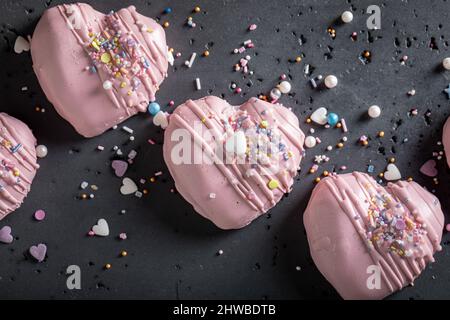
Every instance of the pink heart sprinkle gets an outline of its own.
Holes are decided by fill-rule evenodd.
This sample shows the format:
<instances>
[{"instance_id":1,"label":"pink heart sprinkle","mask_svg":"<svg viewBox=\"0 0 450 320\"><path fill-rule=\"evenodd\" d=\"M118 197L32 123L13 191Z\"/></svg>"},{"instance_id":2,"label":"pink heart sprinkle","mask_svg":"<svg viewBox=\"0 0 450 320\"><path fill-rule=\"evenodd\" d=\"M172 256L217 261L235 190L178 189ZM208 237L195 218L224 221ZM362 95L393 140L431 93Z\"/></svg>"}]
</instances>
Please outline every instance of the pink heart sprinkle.
<instances>
[{"instance_id":1,"label":"pink heart sprinkle","mask_svg":"<svg viewBox=\"0 0 450 320\"><path fill-rule=\"evenodd\" d=\"M47 250L47 246L44 244L40 244L36 246L32 246L29 250L29 252L33 258L37 260L39 263L44 261L46 256Z\"/></svg>"},{"instance_id":2,"label":"pink heart sprinkle","mask_svg":"<svg viewBox=\"0 0 450 320\"><path fill-rule=\"evenodd\" d=\"M46 215L45 211L43 210L37 210L34 215L35 219L38 221L43 221L45 219Z\"/></svg>"},{"instance_id":3,"label":"pink heart sprinkle","mask_svg":"<svg viewBox=\"0 0 450 320\"><path fill-rule=\"evenodd\" d=\"M116 176L121 178L122 177L124 176L128 168L128 163L124 161L118 160L116 160L112 162L112 167L115 171Z\"/></svg>"},{"instance_id":4,"label":"pink heart sprinkle","mask_svg":"<svg viewBox=\"0 0 450 320\"><path fill-rule=\"evenodd\" d=\"M12 235L11 234L12 231L11 228L12 227L6 226L0 229L0 242L6 244L11 244L13 241L14 240Z\"/></svg>"},{"instance_id":5,"label":"pink heart sprinkle","mask_svg":"<svg viewBox=\"0 0 450 320\"><path fill-rule=\"evenodd\" d=\"M438 175L438 171L436 167L436 161L434 160L430 160L425 163L425 165L424 163L420 169L420 172L425 175L429 177L435 177Z\"/></svg>"}]
</instances>

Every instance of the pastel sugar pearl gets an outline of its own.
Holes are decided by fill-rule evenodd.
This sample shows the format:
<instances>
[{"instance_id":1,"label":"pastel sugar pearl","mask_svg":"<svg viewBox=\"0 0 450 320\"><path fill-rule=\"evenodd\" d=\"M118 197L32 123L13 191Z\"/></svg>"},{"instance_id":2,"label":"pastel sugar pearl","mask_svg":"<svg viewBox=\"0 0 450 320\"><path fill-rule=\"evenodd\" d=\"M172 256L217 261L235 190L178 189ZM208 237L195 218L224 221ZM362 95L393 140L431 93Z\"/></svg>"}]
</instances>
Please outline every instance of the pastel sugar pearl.
<instances>
[{"instance_id":1,"label":"pastel sugar pearl","mask_svg":"<svg viewBox=\"0 0 450 320\"><path fill-rule=\"evenodd\" d=\"M335 126L336 126L339 121L339 116L335 113L329 113L327 117L327 120L329 125L334 127Z\"/></svg>"},{"instance_id":2,"label":"pastel sugar pearl","mask_svg":"<svg viewBox=\"0 0 450 320\"><path fill-rule=\"evenodd\" d=\"M344 23L349 23L353 21L353 16L352 12L348 11L344 11L341 17L341 18Z\"/></svg>"},{"instance_id":3,"label":"pastel sugar pearl","mask_svg":"<svg viewBox=\"0 0 450 320\"><path fill-rule=\"evenodd\" d=\"M270 93L270 97L274 100L279 100L281 98L282 94L282 93L278 88L274 88Z\"/></svg>"},{"instance_id":4,"label":"pastel sugar pearl","mask_svg":"<svg viewBox=\"0 0 450 320\"><path fill-rule=\"evenodd\" d=\"M338 81L337 77L333 75L330 75L325 78L325 85L328 89L332 89L336 87L338 85Z\"/></svg>"},{"instance_id":5,"label":"pastel sugar pearl","mask_svg":"<svg viewBox=\"0 0 450 320\"><path fill-rule=\"evenodd\" d=\"M48 154L48 148L44 145L40 145L36 147L36 154L38 158L45 158Z\"/></svg>"},{"instance_id":6,"label":"pastel sugar pearl","mask_svg":"<svg viewBox=\"0 0 450 320\"><path fill-rule=\"evenodd\" d=\"M305 141L305 145L306 147L312 149L310 148L314 148L317 144L317 142L316 138L312 136L307 136L309 137L306 137Z\"/></svg>"},{"instance_id":7,"label":"pastel sugar pearl","mask_svg":"<svg viewBox=\"0 0 450 320\"><path fill-rule=\"evenodd\" d=\"M106 90L111 90L113 87L113 83L110 81L108 80L103 83L103 88Z\"/></svg>"},{"instance_id":8,"label":"pastel sugar pearl","mask_svg":"<svg viewBox=\"0 0 450 320\"><path fill-rule=\"evenodd\" d=\"M377 118L381 116L381 108L379 106L373 105L375 106L371 106L368 111L368 115L372 118Z\"/></svg>"},{"instance_id":9,"label":"pastel sugar pearl","mask_svg":"<svg viewBox=\"0 0 450 320\"><path fill-rule=\"evenodd\" d=\"M153 102L149 104L148 111L151 114L149 115L156 116L161 110L161 108L159 104L155 102Z\"/></svg>"},{"instance_id":10,"label":"pastel sugar pearl","mask_svg":"<svg viewBox=\"0 0 450 320\"><path fill-rule=\"evenodd\" d=\"M449 70L450 70L450 57L446 58L443 61L443 65L444 69Z\"/></svg>"},{"instance_id":11,"label":"pastel sugar pearl","mask_svg":"<svg viewBox=\"0 0 450 320\"><path fill-rule=\"evenodd\" d=\"M288 94L292 89L292 87L290 83L286 81L281 82L278 86L278 89L284 94Z\"/></svg>"}]
</instances>

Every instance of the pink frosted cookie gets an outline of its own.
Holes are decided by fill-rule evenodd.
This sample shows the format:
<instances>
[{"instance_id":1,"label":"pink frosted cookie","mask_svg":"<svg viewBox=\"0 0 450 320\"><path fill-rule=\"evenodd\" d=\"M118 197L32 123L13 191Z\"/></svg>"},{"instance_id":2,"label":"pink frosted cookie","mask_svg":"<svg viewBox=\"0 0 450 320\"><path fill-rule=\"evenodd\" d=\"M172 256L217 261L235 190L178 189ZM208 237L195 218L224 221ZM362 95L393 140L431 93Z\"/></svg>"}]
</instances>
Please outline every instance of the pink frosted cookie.
<instances>
[{"instance_id":1,"label":"pink frosted cookie","mask_svg":"<svg viewBox=\"0 0 450 320\"><path fill-rule=\"evenodd\" d=\"M106 15L102 14L86 4L75 4L71 5L61 5L46 11L37 26L33 36L31 47L34 69L43 90L60 115L73 125L80 134L86 137L95 137L139 112L145 112L150 102L154 101L160 85L167 76L168 64L168 51L164 29L153 20L139 14L134 6Z\"/></svg>"},{"instance_id":2,"label":"pink frosted cookie","mask_svg":"<svg viewBox=\"0 0 450 320\"><path fill-rule=\"evenodd\" d=\"M404 182L390 183L385 189L372 178L366 174L356 172L352 174L335 175L325 179L315 188L304 216L304 221L312 257L317 267L344 299L381 299L413 283L429 263L434 262L433 254L441 249L441 242L444 218L438 199L415 182Z\"/></svg>"},{"instance_id":3,"label":"pink frosted cookie","mask_svg":"<svg viewBox=\"0 0 450 320\"><path fill-rule=\"evenodd\" d=\"M195 101L189 101L178 107L170 118L169 125L165 133L164 158L175 181L177 189L186 200L192 204L197 212L223 229L238 229L244 227L276 205L285 194L290 192L304 153L303 149L304 135L299 126L299 120L292 112L283 106L271 104L254 98L241 106L232 106L220 98L211 96Z\"/></svg>"},{"instance_id":4,"label":"pink frosted cookie","mask_svg":"<svg viewBox=\"0 0 450 320\"><path fill-rule=\"evenodd\" d=\"M445 154L446 152L448 166L450 167L450 118L449 118L444 126L443 135L443 143L445 150Z\"/></svg>"},{"instance_id":5,"label":"pink frosted cookie","mask_svg":"<svg viewBox=\"0 0 450 320\"><path fill-rule=\"evenodd\" d=\"M30 190L32 182L39 167L37 163L36 150L36 140L31 131L24 123L1 112L0 117L0 221L10 213L19 208Z\"/></svg>"}]
</instances>

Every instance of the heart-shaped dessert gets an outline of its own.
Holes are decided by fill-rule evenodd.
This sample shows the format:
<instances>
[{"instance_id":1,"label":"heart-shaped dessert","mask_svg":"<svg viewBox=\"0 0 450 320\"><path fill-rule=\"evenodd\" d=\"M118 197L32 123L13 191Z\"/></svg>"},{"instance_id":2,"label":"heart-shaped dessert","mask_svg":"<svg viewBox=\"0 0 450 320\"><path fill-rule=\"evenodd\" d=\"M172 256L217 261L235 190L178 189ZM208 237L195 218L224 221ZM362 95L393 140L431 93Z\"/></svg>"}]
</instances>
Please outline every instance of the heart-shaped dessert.
<instances>
[{"instance_id":1,"label":"heart-shaped dessert","mask_svg":"<svg viewBox=\"0 0 450 320\"><path fill-rule=\"evenodd\" d=\"M291 111L280 105L272 104L253 98L241 106L232 106L220 98L211 96L195 101L189 101L178 107L170 117L168 127L165 133L164 150L165 161L175 181L177 189L186 200L192 204L197 212L223 229L236 229L244 227L276 205L285 194L290 192L304 153L304 135L299 126L299 120Z\"/></svg>"},{"instance_id":2,"label":"heart-shaped dessert","mask_svg":"<svg viewBox=\"0 0 450 320\"><path fill-rule=\"evenodd\" d=\"M317 267L328 281L332 284L344 299L381 299L413 283L429 263L434 262L433 254L441 249L440 245L444 223L444 216L437 198L414 182L405 182L389 183L385 189L367 174L355 172L351 174L334 175L321 181L315 189L304 215L304 222L312 257Z\"/></svg>"},{"instance_id":3,"label":"heart-shaped dessert","mask_svg":"<svg viewBox=\"0 0 450 320\"><path fill-rule=\"evenodd\" d=\"M449 168L450 166L450 118L449 118L446 123L444 127L443 134L443 143L445 151L447 157L447 161Z\"/></svg>"},{"instance_id":4,"label":"heart-shaped dessert","mask_svg":"<svg viewBox=\"0 0 450 320\"><path fill-rule=\"evenodd\" d=\"M32 182L39 167L37 163L36 148L36 140L31 131L24 123L6 114L0 113L0 221L7 215L20 207L31 188Z\"/></svg>"},{"instance_id":5,"label":"heart-shaped dessert","mask_svg":"<svg viewBox=\"0 0 450 320\"><path fill-rule=\"evenodd\" d=\"M139 112L145 112L149 103L154 100L160 85L167 76L168 64L168 51L164 29L156 22L138 13L134 6L104 15L86 4L59 5L46 11L37 26L32 39L31 47L34 69L42 88L60 115L73 125L80 134L86 137L95 137Z\"/></svg>"}]
</instances>

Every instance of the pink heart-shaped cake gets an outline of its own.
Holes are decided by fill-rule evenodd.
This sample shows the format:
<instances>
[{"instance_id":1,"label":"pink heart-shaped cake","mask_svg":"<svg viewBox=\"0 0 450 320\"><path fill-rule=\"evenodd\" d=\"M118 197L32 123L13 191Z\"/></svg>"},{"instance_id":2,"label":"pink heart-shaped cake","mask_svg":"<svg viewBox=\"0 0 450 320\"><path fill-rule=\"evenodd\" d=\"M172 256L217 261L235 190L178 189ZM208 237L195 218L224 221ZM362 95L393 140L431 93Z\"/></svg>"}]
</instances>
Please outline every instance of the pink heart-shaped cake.
<instances>
[{"instance_id":1,"label":"pink heart-shaped cake","mask_svg":"<svg viewBox=\"0 0 450 320\"><path fill-rule=\"evenodd\" d=\"M223 229L237 229L245 227L258 217L276 205L285 194L290 192L304 153L304 135L299 126L299 120L291 111L280 105L275 105L253 98L241 106L232 106L220 98L211 96L195 101L189 101L177 108L169 120L169 125L165 133L164 158L175 181L177 189L186 200L192 204L197 212Z\"/></svg>"},{"instance_id":2,"label":"pink heart-shaped cake","mask_svg":"<svg viewBox=\"0 0 450 320\"><path fill-rule=\"evenodd\" d=\"M448 166L450 167L450 118L449 118L444 126L443 133L443 143L447 159Z\"/></svg>"},{"instance_id":3,"label":"pink heart-shaped cake","mask_svg":"<svg viewBox=\"0 0 450 320\"><path fill-rule=\"evenodd\" d=\"M0 221L10 213L19 208L25 198L30 190L32 182L39 167L37 163L36 148L36 140L31 131L24 123L6 114L0 113Z\"/></svg>"},{"instance_id":4,"label":"pink heart-shaped cake","mask_svg":"<svg viewBox=\"0 0 450 320\"><path fill-rule=\"evenodd\" d=\"M335 175L325 179L315 188L304 216L304 221L312 257L317 267L344 299L381 299L413 283L429 263L434 262L433 254L441 249L440 245L444 223L444 216L437 198L414 182L403 182L391 183L385 188L368 175L356 172L351 174Z\"/></svg>"},{"instance_id":5,"label":"pink heart-shaped cake","mask_svg":"<svg viewBox=\"0 0 450 320\"><path fill-rule=\"evenodd\" d=\"M32 39L31 48L34 69L43 90L60 115L73 125L80 134L86 137L94 137L138 113L146 111L149 103L155 100L155 95L167 75L168 65L168 51L164 29L156 22L138 13L134 6L104 15L86 4L59 5L46 11L37 26Z\"/></svg>"}]
</instances>

